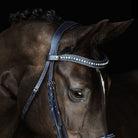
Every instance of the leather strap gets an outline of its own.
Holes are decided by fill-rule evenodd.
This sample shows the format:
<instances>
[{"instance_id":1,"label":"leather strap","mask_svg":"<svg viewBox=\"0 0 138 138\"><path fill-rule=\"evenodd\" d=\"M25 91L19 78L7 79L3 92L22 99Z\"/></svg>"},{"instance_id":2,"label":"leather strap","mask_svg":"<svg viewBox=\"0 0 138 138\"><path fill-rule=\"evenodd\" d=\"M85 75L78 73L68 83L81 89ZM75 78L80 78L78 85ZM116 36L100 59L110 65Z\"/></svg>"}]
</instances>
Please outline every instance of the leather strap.
<instances>
[{"instance_id":1,"label":"leather strap","mask_svg":"<svg viewBox=\"0 0 138 138\"><path fill-rule=\"evenodd\" d=\"M60 60L61 61L68 61L77 63L86 66L94 68L101 68L105 67L108 63L109 62L107 58L104 55L104 59L102 61L98 61L90 59L76 55L67 54L63 55L57 55L57 53L59 45L59 41L66 30L72 29L78 26L79 26L79 24L71 21L66 21L62 24L61 24L54 34L51 44L51 48L48 56L45 65L44 69L38 81L26 103L22 111L22 117L23 121L26 114L30 107L32 102L40 87L45 77L48 70L49 68L49 77L47 85L48 87L48 95L49 107L51 116L52 124L56 127L57 135L58 138L68 138L66 130L62 121L58 105L56 96L55 83L53 76L54 74L53 69L54 71L54 61ZM113 138L111 134L103 137L100 138Z\"/></svg>"},{"instance_id":2,"label":"leather strap","mask_svg":"<svg viewBox=\"0 0 138 138\"><path fill-rule=\"evenodd\" d=\"M46 63L43 71L38 81L26 103L22 111L22 115L21 117L23 121L27 111L28 111L31 104L43 81L45 77L49 67L50 65L49 74L49 79L47 84L48 88L48 92L50 112L51 114L52 124L56 126L57 134L58 138L66 138L68 137L63 123L62 122L61 117L58 106L56 96L55 88L53 84L54 84L53 77L53 73L54 61L46 61ZM60 26L56 31L54 34L51 44L51 48L49 54L49 55L53 55L57 54L58 49L59 45L59 41L61 38L61 37L66 30L72 29L78 26L80 24L70 21L65 21L64 23L60 25Z\"/></svg>"},{"instance_id":3,"label":"leather strap","mask_svg":"<svg viewBox=\"0 0 138 138\"><path fill-rule=\"evenodd\" d=\"M52 61L50 62L49 77L47 85L48 87L49 102L50 112L51 114L52 124L56 126L57 133L57 137L60 138L68 138L67 133L65 129L64 125L62 121L59 109L57 102L56 94L55 89L55 85L52 84L55 84L53 77L54 72L53 71L54 65L54 61ZM72 29L78 26L78 23L72 22L64 22L57 30L54 35L52 41L51 45L51 49L49 53L49 57L51 55L56 55L58 50L59 45L59 41L61 38L61 37L66 30Z\"/></svg>"},{"instance_id":4,"label":"leather strap","mask_svg":"<svg viewBox=\"0 0 138 138\"><path fill-rule=\"evenodd\" d=\"M104 59L100 61L98 60L99 61L90 59L80 56L71 54L65 54L63 55L51 55L47 56L47 60L52 61L59 61L57 60L62 61L67 61L77 63L88 67L95 68L105 68L105 67L109 62L109 61L105 55L104 58Z\"/></svg>"}]
</instances>

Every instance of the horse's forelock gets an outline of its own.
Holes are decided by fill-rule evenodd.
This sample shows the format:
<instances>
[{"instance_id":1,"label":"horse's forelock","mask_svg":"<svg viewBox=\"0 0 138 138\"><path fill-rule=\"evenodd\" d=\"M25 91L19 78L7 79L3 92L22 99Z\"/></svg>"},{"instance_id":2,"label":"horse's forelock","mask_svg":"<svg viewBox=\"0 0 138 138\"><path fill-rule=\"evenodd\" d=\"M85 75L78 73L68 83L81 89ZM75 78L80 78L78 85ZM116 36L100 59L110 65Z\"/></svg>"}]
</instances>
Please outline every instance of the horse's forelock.
<instances>
[{"instance_id":1,"label":"horse's forelock","mask_svg":"<svg viewBox=\"0 0 138 138\"><path fill-rule=\"evenodd\" d=\"M28 20L44 20L50 22L58 21L62 21L63 19L59 16L58 16L54 10L46 10L39 8L35 8L37 9L29 9L18 11L15 13L11 13L9 17L9 22L10 20L11 24L21 22L19 21Z\"/></svg>"}]
</instances>

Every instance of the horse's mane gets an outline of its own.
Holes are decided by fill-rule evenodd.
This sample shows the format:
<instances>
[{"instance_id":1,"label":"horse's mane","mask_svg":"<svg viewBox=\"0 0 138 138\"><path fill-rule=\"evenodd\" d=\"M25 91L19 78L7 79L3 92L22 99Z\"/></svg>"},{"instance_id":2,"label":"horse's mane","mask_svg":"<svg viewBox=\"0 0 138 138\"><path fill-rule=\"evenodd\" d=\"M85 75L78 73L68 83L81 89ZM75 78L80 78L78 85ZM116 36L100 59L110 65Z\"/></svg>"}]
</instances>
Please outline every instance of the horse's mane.
<instances>
[{"instance_id":1,"label":"horse's mane","mask_svg":"<svg viewBox=\"0 0 138 138\"><path fill-rule=\"evenodd\" d=\"M59 16L57 16L54 10L46 10L39 8L35 8L37 9L28 9L20 11L19 11L15 13L10 14L9 20L11 23L12 24L17 23L24 20L44 20L50 22L58 21L62 21L63 19Z\"/></svg>"}]
</instances>

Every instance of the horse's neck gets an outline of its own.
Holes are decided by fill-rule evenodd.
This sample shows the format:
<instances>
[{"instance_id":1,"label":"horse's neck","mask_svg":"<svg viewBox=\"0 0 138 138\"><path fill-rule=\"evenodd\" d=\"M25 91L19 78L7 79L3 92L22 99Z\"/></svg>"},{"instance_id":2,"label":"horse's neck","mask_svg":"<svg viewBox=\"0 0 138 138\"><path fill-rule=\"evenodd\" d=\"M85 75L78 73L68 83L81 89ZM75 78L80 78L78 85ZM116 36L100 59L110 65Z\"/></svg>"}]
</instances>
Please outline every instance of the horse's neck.
<instances>
[{"instance_id":1,"label":"horse's neck","mask_svg":"<svg viewBox=\"0 0 138 138\"><path fill-rule=\"evenodd\" d=\"M45 58L49 51L50 47L50 45L53 33L54 33L55 28L52 24L44 22L28 22L26 23L22 23L16 24L12 26L11 27L0 34L0 61L1 65L11 65L13 61L14 63L12 64L32 64L37 66L38 65L43 65L44 61L45 63Z\"/></svg>"},{"instance_id":2,"label":"horse's neck","mask_svg":"<svg viewBox=\"0 0 138 138\"><path fill-rule=\"evenodd\" d=\"M19 75L23 76L22 75L23 69L24 71L24 66L28 66L33 65L35 69L40 68L37 66L44 66L44 64L43 64L46 60L46 55L48 54L50 47L51 40L54 32L55 31L54 26L51 25L43 22L38 22L34 23L29 22L31 23L22 23L13 26L8 29L0 34L0 64L1 62L0 71L0 76L5 72L10 70L13 76L17 81L19 85L20 80ZM20 119L18 114L17 111L17 106L15 103L14 105L10 104L11 108L15 108L16 112L12 111L14 118L13 120L9 119L13 116L12 115L9 110L9 106L8 105L4 107L4 108L5 112L1 112L1 123L3 120L3 123L7 122L8 119L12 120L8 122L8 127L4 127L3 124L0 128L0 137L6 138L7 137L12 137L13 134L18 126L18 123ZM10 98L6 96L0 96L4 101L3 104L6 104L6 100L9 102ZM7 115L8 116L4 116L4 115L6 111ZM17 71L12 71L14 70L12 69L17 69ZM1 91L0 89L0 94L3 94ZM3 109L3 105L2 108L0 109ZM5 99L7 97L5 101L4 97Z\"/></svg>"}]
</instances>

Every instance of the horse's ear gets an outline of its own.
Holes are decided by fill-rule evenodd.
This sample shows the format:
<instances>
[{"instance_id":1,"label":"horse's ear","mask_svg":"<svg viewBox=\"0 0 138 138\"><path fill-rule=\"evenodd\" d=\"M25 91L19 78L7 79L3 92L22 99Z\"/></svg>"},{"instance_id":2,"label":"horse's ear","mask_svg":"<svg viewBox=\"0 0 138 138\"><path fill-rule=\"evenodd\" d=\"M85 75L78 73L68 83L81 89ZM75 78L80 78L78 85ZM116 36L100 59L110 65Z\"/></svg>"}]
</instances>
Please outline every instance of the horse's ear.
<instances>
[{"instance_id":1,"label":"horse's ear","mask_svg":"<svg viewBox=\"0 0 138 138\"><path fill-rule=\"evenodd\" d=\"M68 49L73 49L79 46L79 49L83 48L83 52L87 45L90 46L89 42L93 45L97 45L109 40L111 40L116 37L118 36L126 30L131 23L132 23L133 19L126 21L110 23L108 19L105 19L98 22L98 23L87 26L81 26L72 30L65 32L60 42L60 46L61 45L59 49L59 53L65 53L70 50ZM75 42L79 42L79 44L77 43ZM63 45L65 46L62 46ZM84 47L85 45L85 48Z\"/></svg>"},{"instance_id":2,"label":"horse's ear","mask_svg":"<svg viewBox=\"0 0 138 138\"><path fill-rule=\"evenodd\" d=\"M15 100L17 96L18 90L18 86L17 81L14 76L12 72L10 71L7 71L3 72L0 76L0 94L3 98L5 96L6 97L10 99L11 99Z\"/></svg>"},{"instance_id":3,"label":"horse's ear","mask_svg":"<svg viewBox=\"0 0 138 138\"><path fill-rule=\"evenodd\" d=\"M103 20L94 25L95 34L94 32L93 34L92 41L91 39L92 44L97 44L95 45L99 44L103 43L103 42L111 40L123 33L129 26L133 21L133 19L132 19L125 21L110 23L108 19L104 19L106 20Z\"/></svg>"},{"instance_id":4,"label":"horse's ear","mask_svg":"<svg viewBox=\"0 0 138 138\"><path fill-rule=\"evenodd\" d=\"M18 88L18 84L16 79L15 76L12 71L4 71L0 76L0 124L1 122L0 129L0 137L6 138L7 137L13 137L13 133L16 131L19 119L19 116L17 108L17 100Z\"/></svg>"}]
</instances>

